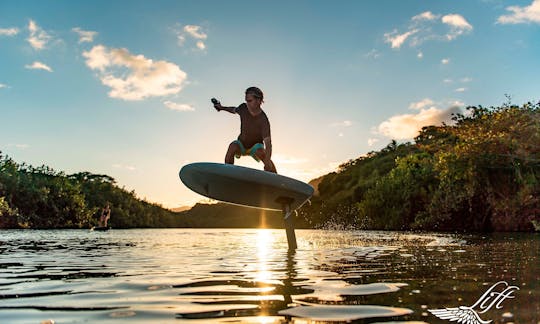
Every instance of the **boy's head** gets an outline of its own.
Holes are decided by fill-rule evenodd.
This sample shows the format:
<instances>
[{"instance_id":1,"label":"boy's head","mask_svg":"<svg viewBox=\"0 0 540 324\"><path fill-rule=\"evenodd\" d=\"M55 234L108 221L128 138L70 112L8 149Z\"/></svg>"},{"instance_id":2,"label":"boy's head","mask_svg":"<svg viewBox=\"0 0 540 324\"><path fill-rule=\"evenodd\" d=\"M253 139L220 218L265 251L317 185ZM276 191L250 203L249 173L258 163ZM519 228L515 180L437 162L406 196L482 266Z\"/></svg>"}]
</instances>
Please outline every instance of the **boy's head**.
<instances>
[{"instance_id":1,"label":"boy's head","mask_svg":"<svg viewBox=\"0 0 540 324\"><path fill-rule=\"evenodd\" d=\"M245 99L247 104L249 108L256 108L260 107L260 106L264 100L264 95L262 91L259 88L255 87L249 87L245 92Z\"/></svg>"}]
</instances>

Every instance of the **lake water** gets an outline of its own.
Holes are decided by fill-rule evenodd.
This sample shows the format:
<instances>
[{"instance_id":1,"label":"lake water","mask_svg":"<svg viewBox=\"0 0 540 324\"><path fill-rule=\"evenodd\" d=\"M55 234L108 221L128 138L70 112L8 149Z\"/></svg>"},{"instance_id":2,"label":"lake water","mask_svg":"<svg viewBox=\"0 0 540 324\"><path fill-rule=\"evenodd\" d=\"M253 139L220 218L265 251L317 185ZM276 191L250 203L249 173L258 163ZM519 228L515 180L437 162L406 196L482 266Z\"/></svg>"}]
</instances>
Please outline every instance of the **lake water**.
<instances>
[{"instance_id":1,"label":"lake water","mask_svg":"<svg viewBox=\"0 0 540 324\"><path fill-rule=\"evenodd\" d=\"M249 229L153 229L114 230L106 232L94 232L86 230L0 230L0 323L101 323L106 322L154 323L303 323L336 321L366 323L456 323L436 318L427 310L473 305L491 286L505 280L513 293L497 305L501 308L476 307L480 317L493 323L540 323L540 236L536 234L463 235L354 231L297 230L298 251L288 254L285 230ZM491 291L501 293L506 285L502 282Z\"/></svg>"}]
</instances>

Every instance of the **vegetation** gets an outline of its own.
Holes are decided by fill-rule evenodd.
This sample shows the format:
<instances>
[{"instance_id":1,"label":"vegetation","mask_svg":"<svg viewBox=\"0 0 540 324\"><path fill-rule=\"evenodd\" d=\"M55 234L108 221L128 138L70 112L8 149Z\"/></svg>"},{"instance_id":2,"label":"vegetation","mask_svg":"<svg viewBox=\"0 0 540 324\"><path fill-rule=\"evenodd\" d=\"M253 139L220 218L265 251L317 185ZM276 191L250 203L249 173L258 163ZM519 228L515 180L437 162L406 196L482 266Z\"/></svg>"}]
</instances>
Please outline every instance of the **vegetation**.
<instances>
[{"instance_id":1,"label":"vegetation","mask_svg":"<svg viewBox=\"0 0 540 324\"><path fill-rule=\"evenodd\" d=\"M180 213L186 221L185 227L200 228L284 228L283 219L281 212L261 210L253 208L238 206L224 203L210 204L202 204L198 203L189 210Z\"/></svg>"},{"instance_id":2,"label":"vegetation","mask_svg":"<svg viewBox=\"0 0 540 324\"><path fill-rule=\"evenodd\" d=\"M520 107L508 104L498 107L468 107L466 113L454 116L452 125L430 126L423 128L414 143L398 143L394 140L385 148L342 164L337 171L311 181L317 189L315 197L299 210L298 227L350 228L361 229L406 230L529 231L538 230L540 222L540 103L528 103ZM0 153L0 228L87 228L97 224L102 207L109 201L112 208L110 226L117 228L146 227L282 227L281 216L277 213L223 204L198 204L190 210L177 213L137 198L135 194L117 186L115 180L108 176L84 172L68 175L45 166L37 167L17 163Z\"/></svg>"},{"instance_id":3,"label":"vegetation","mask_svg":"<svg viewBox=\"0 0 540 324\"><path fill-rule=\"evenodd\" d=\"M438 230L497 231L532 231L540 219L540 104L528 103L520 107L507 104L500 107L469 107L466 114L456 115L452 125L424 127L413 143L398 144L394 141L379 152L372 152L364 156L341 165L338 171L323 177L318 186L319 195L313 199L312 205L302 208L301 214L312 221L312 225L321 227L337 224L360 228L395 230L415 229Z\"/></svg>"},{"instance_id":4,"label":"vegetation","mask_svg":"<svg viewBox=\"0 0 540 324\"><path fill-rule=\"evenodd\" d=\"M278 228L283 226L281 213L265 211L226 204L197 204L188 211L174 212L163 208L159 205L146 202L137 198L134 191L128 191L117 186L115 180L109 176L84 172L68 175L45 166L37 167L17 163L0 152L0 228L33 228L38 229L61 228L89 228L97 225L103 207L109 202L111 206L111 218L108 225L114 228L161 227L191 227L204 228L215 227L230 228L257 227Z\"/></svg>"},{"instance_id":5,"label":"vegetation","mask_svg":"<svg viewBox=\"0 0 540 324\"><path fill-rule=\"evenodd\" d=\"M113 216L108 225L117 228L142 227L169 227L182 225L176 214L165 209L160 206L137 199L133 191L129 192L117 186L114 179L105 175L97 175L86 172L67 175L61 172L57 172L47 166L35 167L24 164L18 164L8 157L0 154L0 228L86 228L96 225L103 207L110 201Z\"/></svg>"}]
</instances>

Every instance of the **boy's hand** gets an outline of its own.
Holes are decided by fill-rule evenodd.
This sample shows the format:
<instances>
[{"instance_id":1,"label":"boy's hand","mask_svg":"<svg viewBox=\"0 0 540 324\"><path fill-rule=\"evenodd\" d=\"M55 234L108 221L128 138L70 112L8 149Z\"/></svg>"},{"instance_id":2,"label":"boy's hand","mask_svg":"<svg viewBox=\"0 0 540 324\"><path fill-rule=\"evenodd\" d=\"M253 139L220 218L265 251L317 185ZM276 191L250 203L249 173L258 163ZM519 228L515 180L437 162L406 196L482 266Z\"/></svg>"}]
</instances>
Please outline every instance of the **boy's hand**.
<instances>
[{"instance_id":1,"label":"boy's hand","mask_svg":"<svg viewBox=\"0 0 540 324\"><path fill-rule=\"evenodd\" d=\"M223 108L222 106L218 100L214 98L212 98L211 101L212 102L215 109L219 112Z\"/></svg>"}]
</instances>

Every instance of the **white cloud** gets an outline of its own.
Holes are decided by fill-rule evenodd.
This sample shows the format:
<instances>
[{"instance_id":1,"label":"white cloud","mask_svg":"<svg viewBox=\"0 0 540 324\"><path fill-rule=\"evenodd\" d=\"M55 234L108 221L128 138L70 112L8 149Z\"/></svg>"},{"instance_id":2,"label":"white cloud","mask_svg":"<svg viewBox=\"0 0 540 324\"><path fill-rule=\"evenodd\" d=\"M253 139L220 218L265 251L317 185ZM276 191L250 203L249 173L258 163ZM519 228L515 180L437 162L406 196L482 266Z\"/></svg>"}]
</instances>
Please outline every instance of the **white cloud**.
<instances>
[{"instance_id":1,"label":"white cloud","mask_svg":"<svg viewBox=\"0 0 540 324\"><path fill-rule=\"evenodd\" d=\"M28 29L30 33L30 35L28 39L27 39L30 44L34 49L39 50L44 49L47 43L51 40L51 36L48 34L36 24L34 20L29 20Z\"/></svg>"},{"instance_id":2,"label":"white cloud","mask_svg":"<svg viewBox=\"0 0 540 324\"><path fill-rule=\"evenodd\" d=\"M202 31L202 27L201 26L193 25L186 25L183 29L187 34L196 39L203 39L203 40L207 39L207 34Z\"/></svg>"},{"instance_id":3,"label":"white cloud","mask_svg":"<svg viewBox=\"0 0 540 324\"><path fill-rule=\"evenodd\" d=\"M442 17L442 22L450 26L451 28L450 32L446 36L448 40L452 40L465 33L472 31L473 27L466 20L463 16L456 14L449 14L451 15L446 15Z\"/></svg>"},{"instance_id":4,"label":"white cloud","mask_svg":"<svg viewBox=\"0 0 540 324\"><path fill-rule=\"evenodd\" d=\"M202 26L192 25L186 25L179 31L177 31L177 37L179 46L183 46L185 42L188 37L195 40L195 45L198 49L202 51L206 49L206 45L204 41L209 37L203 30Z\"/></svg>"},{"instance_id":5,"label":"white cloud","mask_svg":"<svg viewBox=\"0 0 540 324\"><path fill-rule=\"evenodd\" d=\"M472 30L473 28L466 20L464 17L458 14L450 14L442 17L442 22L456 28Z\"/></svg>"},{"instance_id":6,"label":"white cloud","mask_svg":"<svg viewBox=\"0 0 540 324\"><path fill-rule=\"evenodd\" d=\"M353 122L349 120L343 120L345 121L336 122L329 125L332 127L348 127L352 126Z\"/></svg>"},{"instance_id":7,"label":"white cloud","mask_svg":"<svg viewBox=\"0 0 540 324\"><path fill-rule=\"evenodd\" d=\"M41 62L36 61L29 65L25 65L25 68L29 69L44 70L49 72L53 72L52 68Z\"/></svg>"},{"instance_id":8,"label":"white cloud","mask_svg":"<svg viewBox=\"0 0 540 324\"><path fill-rule=\"evenodd\" d=\"M181 111L193 111L196 109L192 106L187 104L181 104L170 101L165 101L163 102L166 107L172 110Z\"/></svg>"},{"instance_id":9,"label":"white cloud","mask_svg":"<svg viewBox=\"0 0 540 324\"><path fill-rule=\"evenodd\" d=\"M17 28L0 28L0 36L14 36L18 34L19 33L19 29Z\"/></svg>"},{"instance_id":10,"label":"white cloud","mask_svg":"<svg viewBox=\"0 0 540 324\"><path fill-rule=\"evenodd\" d=\"M78 43L89 42L93 42L94 38L98 33L94 31L85 31L78 27L74 28L71 30L79 35L79 39Z\"/></svg>"},{"instance_id":11,"label":"white cloud","mask_svg":"<svg viewBox=\"0 0 540 324\"><path fill-rule=\"evenodd\" d=\"M88 67L93 70L97 70L101 81L105 85L111 88L108 94L111 97L126 100L141 100L148 97L175 94L181 91L187 79L187 74L179 68L176 64L165 61L155 61L148 59L142 55L132 55L127 49L121 48L108 48L102 45L98 45L93 47L90 51L83 52Z\"/></svg>"},{"instance_id":12,"label":"white cloud","mask_svg":"<svg viewBox=\"0 0 540 324\"><path fill-rule=\"evenodd\" d=\"M450 105L452 107L465 107L465 103L458 100L451 102Z\"/></svg>"},{"instance_id":13,"label":"white cloud","mask_svg":"<svg viewBox=\"0 0 540 324\"><path fill-rule=\"evenodd\" d=\"M341 131L339 134L338 132L338 137L343 137L344 135L343 131L342 133Z\"/></svg>"},{"instance_id":14,"label":"white cloud","mask_svg":"<svg viewBox=\"0 0 540 324\"><path fill-rule=\"evenodd\" d=\"M451 59L445 58L441 60L441 63L445 65L448 64L449 64L450 60Z\"/></svg>"},{"instance_id":15,"label":"white cloud","mask_svg":"<svg viewBox=\"0 0 540 324\"><path fill-rule=\"evenodd\" d=\"M473 30L473 26L462 16L458 14L451 14L445 15L435 14L429 11L426 11L411 18L407 31L401 33L396 30L384 34L385 43L390 43L392 48L399 48L407 42L412 48L418 46L424 42L433 40L444 41L451 41L455 39L459 36L469 32Z\"/></svg>"},{"instance_id":16,"label":"white cloud","mask_svg":"<svg viewBox=\"0 0 540 324\"><path fill-rule=\"evenodd\" d=\"M421 59L423 58L423 53L421 52L420 51L417 55L418 58Z\"/></svg>"},{"instance_id":17,"label":"white cloud","mask_svg":"<svg viewBox=\"0 0 540 324\"><path fill-rule=\"evenodd\" d=\"M439 18L441 16L439 15L435 15L429 11L422 13L413 17L412 18L413 21L426 20L434 20Z\"/></svg>"},{"instance_id":18,"label":"white cloud","mask_svg":"<svg viewBox=\"0 0 540 324\"><path fill-rule=\"evenodd\" d=\"M472 81L472 78L468 77L465 77L460 80L460 81L464 83L467 83Z\"/></svg>"},{"instance_id":19,"label":"white cloud","mask_svg":"<svg viewBox=\"0 0 540 324\"><path fill-rule=\"evenodd\" d=\"M0 89L3 88L7 88L9 87L5 84L0 83Z\"/></svg>"},{"instance_id":20,"label":"white cloud","mask_svg":"<svg viewBox=\"0 0 540 324\"><path fill-rule=\"evenodd\" d=\"M370 147L374 145L375 144L381 140L377 138L369 138L368 141L368 146L370 146Z\"/></svg>"},{"instance_id":21,"label":"white cloud","mask_svg":"<svg viewBox=\"0 0 540 324\"><path fill-rule=\"evenodd\" d=\"M434 101L429 98L425 98L420 101L411 103L409 106L410 109L419 110L423 109L429 106L433 106L434 105Z\"/></svg>"},{"instance_id":22,"label":"white cloud","mask_svg":"<svg viewBox=\"0 0 540 324\"><path fill-rule=\"evenodd\" d=\"M399 49L409 36L410 36L418 32L418 30L411 30L407 32L402 34L398 34L397 30L392 31L394 32L384 34L385 38L385 42L390 43L392 48L397 48Z\"/></svg>"},{"instance_id":23,"label":"white cloud","mask_svg":"<svg viewBox=\"0 0 540 324\"><path fill-rule=\"evenodd\" d=\"M205 50L206 48L206 46L203 41L197 41L196 43L196 47L201 50Z\"/></svg>"},{"instance_id":24,"label":"white cloud","mask_svg":"<svg viewBox=\"0 0 540 324\"><path fill-rule=\"evenodd\" d=\"M440 109L435 107L431 107L427 109L422 109L416 114L410 114L396 115L381 123L378 127L378 131L385 136L398 140L411 139L417 136L422 127L432 125L440 125L444 122L449 124L451 121L452 113L460 112L461 108L457 105L453 105L445 109Z\"/></svg>"},{"instance_id":25,"label":"white cloud","mask_svg":"<svg viewBox=\"0 0 540 324\"><path fill-rule=\"evenodd\" d=\"M452 81L454 80L450 79L446 78L448 79L444 79L443 82L448 84L454 82Z\"/></svg>"},{"instance_id":26,"label":"white cloud","mask_svg":"<svg viewBox=\"0 0 540 324\"><path fill-rule=\"evenodd\" d=\"M517 6L510 6L505 9L511 13L507 15L503 15L498 18L497 22L503 24L508 24L531 23L540 23L540 0L535 0L528 6L521 7Z\"/></svg>"},{"instance_id":27,"label":"white cloud","mask_svg":"<svg viewBox=\"0 0 540 324\"><path fill-rule=\"evenodd\" d=\"M468 89L464 87L459 88L455 89L456 92L464 92Z\"/></svg>"}]
</instances>

